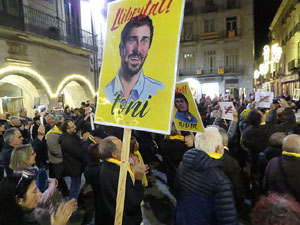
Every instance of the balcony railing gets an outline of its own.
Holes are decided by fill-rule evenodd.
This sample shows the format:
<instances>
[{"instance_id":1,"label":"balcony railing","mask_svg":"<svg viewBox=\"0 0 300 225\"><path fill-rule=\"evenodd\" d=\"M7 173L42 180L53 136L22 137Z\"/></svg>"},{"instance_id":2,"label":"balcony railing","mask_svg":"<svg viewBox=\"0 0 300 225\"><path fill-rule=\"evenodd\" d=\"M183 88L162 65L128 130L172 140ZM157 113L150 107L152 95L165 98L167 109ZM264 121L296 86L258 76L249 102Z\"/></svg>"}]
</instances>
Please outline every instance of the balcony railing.
<instances>
[{"instance_id":1,"label":"balcony railing","mask_svg":"<svg viewBox=\"0 0 300 225\"><path fill-rule=\"evenodd\" d=\"M180 76L198 76L215 75L223 75L218 73L219 72L218 67L212 67L214 68L208 67L204 67L200 68L196 68L180 69L179 72ZM242 66L237 66L235 67L224 67L224 75L229 75L230 74L236 75L240 75L243 74L244 70L244 67Z\"/></svg>"},{"instance_id":2,"label":"balcony railing","mask_svg":"<svg viewBox=\"0 0 300 225\"><path fill-rule=\"evenodd\" d=\"M223 31L222 33L222 37L225 38L231 38L238 37L242 36L242 30L240 29L236 29L238 30Z\"/></svg>"},{"instance_id":3,"label":"balcony railing","mask_svg":"<svg viewBox=\"0 0 300 225\"><path fill-rule=\"evenodd\" d=\"M215 39L219 38L219 32L206 32L201 34L200 35L200 39L202 40Z\"/></svg>"},{"instance_id":4,"label":"balcony railing","mask_svg":"<svg viewBox=\"0 0 300 225\"><path fill-rule=\"evenodd\" d=\"M208 5L200 7L200 13L205 13L214 12L218 11L218 9L216 5Z\"/></svg>"},{"instance_id":5,"label":"balcony railing","mask_svg":"<svg viewBox=\"0 0 300 225\"><path fill-rule=\"evenodd\" d=\"M19 17L10 15L0 11L0 25L8 26L35 34L50 38L50 39L59 40L77 47L83 48L94 51L97 51L96 39L96 36L93 37L92 33L88 32L73 24L66 23L59 18L54 17L38 10L29 7L23 4L23 11Z\"/></svg>"}]
</instances>

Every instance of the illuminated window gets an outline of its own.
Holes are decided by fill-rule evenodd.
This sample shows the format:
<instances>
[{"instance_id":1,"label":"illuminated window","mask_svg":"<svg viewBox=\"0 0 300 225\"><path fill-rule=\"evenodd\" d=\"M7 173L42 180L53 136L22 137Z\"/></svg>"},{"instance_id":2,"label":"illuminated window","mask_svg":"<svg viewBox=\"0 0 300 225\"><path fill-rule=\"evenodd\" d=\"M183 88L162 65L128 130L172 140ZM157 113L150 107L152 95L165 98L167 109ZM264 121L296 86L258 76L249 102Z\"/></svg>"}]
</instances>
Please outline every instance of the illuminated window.
<instances>
[{"instance_id":1,"label":"illuminated window","mask_svg":"<svg viewBox=\"0 0 300 225\"><path fill-rule=\"evenodd\" d=\"M237 33L237 17L230 17L226 18L226 24L227 36L230 37L235 37Z\"/></svg>"},{"instance_id":2,"label":"illuminated window","mask_svg":"<svg viewBox=\"0 0 300 225\"><path fill-rule=\"evenodd\" d=\"M190 69L195 67L195 62L193 61L195 61L192 53L186 53L185 52L184 57L185 68Z\"/></svg>"}]
</instances>

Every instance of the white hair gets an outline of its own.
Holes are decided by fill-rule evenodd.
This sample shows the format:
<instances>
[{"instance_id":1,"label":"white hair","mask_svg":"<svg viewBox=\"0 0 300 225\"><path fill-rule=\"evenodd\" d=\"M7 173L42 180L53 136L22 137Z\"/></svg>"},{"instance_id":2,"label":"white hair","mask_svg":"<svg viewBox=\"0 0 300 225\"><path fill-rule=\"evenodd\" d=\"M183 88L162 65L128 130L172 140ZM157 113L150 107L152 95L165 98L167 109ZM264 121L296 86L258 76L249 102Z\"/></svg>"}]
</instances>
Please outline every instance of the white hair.
<instances>
[{"instance_id":1,"label":"white hair","mask_svg":"<svg viewBox=\"0 0 300 225\"><path fill-rule=\"evenodd\" d=\"M210 153L214 153L215 152L217 147L219 146L223 146L222 141L222 137L216 127L207 127L206 129L205 127L205 132L203 133L198 132L195 137L195 146L196 148L205 152L208 154Z\"/></svg>"}]
</instances>

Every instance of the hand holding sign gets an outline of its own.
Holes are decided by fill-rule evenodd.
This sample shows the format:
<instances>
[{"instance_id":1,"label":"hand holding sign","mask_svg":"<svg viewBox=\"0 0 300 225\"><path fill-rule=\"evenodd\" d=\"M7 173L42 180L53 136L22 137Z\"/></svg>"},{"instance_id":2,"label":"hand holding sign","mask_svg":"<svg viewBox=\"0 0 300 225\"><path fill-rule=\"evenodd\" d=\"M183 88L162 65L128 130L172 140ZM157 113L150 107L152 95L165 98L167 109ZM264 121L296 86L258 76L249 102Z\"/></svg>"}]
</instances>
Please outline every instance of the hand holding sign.
<instances>
[{"instance_id":1,"label":"hand holding sign","mask_svg":"<svg viewBox=\"0 0 300 225\"><path fill-rule=\"evenodd\" d=\"M286 108L290 107L288 103L285 99L280 99L279 103L282 108Z\"/></svg>"}]
</instances>

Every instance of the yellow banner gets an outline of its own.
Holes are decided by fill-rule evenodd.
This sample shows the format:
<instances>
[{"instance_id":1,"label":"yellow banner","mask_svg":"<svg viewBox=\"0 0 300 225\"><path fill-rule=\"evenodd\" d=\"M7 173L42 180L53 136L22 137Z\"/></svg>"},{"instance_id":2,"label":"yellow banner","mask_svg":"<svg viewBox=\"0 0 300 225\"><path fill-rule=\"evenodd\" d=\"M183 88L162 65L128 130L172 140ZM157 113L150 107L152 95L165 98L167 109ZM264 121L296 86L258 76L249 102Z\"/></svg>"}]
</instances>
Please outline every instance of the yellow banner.
<instances>
[{"instance_id":1,"label":"yellow banner","mask_svg":"<svg viewBox=\"0 0 300 225\"><path fill-rule=\"evenodd\" d=\"M109 4L108 15L107 33L106 37L103 64L100 77L100 85L98 95L98 101L95 122L106 125L110 125L141 130L145 130L168 134L170 131L170 126L173 103L173 95L175 87L176 71L175 69L177 65L183 12L184 0L161 0L157 1L147 0L132 0L128 1L120 1Z\"/></svg>"},{"instance_id":2,"label":"yellow banner","mask_svg":"<svg viewBox=\"0 0 300 225\"><path fill-rule=\"evenodd\" d=\"M177 130L181 130L195 132L204 132L204 129L201 118L198 111L197 107L190 88L188 82L182 82L176 84L176 87L174 105L175 107L173 113L173 119L175 126Z\"/></svg>"}]
</instances>

